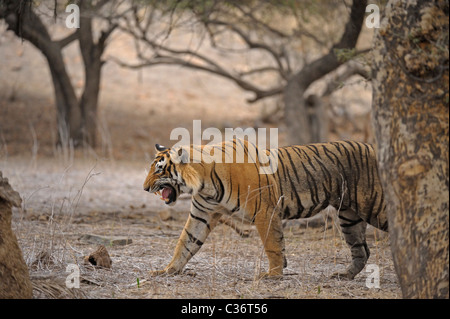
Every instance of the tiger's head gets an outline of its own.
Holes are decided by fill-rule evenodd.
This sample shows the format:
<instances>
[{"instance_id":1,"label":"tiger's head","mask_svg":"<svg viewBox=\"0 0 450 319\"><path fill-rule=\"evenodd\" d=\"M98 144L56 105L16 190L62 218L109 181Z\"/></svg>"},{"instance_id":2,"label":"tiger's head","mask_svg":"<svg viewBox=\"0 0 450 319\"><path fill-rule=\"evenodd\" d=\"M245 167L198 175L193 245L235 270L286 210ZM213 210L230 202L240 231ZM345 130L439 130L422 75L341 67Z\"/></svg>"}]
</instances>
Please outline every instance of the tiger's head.
<instances>
[{"instance_id":1,"label":"tiger's head","mask_svg":"<svg viewBox=\"0 0 450 319\"><path fill-rule=\"evenodd\" d=\"M188 150L181 148L173 149L157 144L155 146L157 153L154 160L151 165L150 170L146 178L143 186L145 191L152 193L159 194L166 204L171 206L174 205L181 193L196 193L200 188L202 184L200 175L189 162L189 157L185 154L189 154Z\"/></svg>"}]
</instances>

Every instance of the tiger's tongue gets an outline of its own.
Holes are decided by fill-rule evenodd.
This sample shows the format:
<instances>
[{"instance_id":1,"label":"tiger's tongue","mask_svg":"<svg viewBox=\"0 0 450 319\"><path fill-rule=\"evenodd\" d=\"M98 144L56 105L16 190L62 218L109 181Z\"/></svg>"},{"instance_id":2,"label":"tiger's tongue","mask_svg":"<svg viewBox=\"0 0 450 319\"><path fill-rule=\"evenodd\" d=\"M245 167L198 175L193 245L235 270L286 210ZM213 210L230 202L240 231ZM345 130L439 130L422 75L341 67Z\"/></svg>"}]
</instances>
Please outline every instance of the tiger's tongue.
<instances>
[{"instance_id":1,"label":"tiger's tongue","mask_svg":"<svg viewBox=\"0 0 450 319\"><path fill-rule=\"evenodd\" d=\"M164 199L168 199L172 192L171 188L168 187L163 189L161 194Z\"/></svg>"}]
</instances>

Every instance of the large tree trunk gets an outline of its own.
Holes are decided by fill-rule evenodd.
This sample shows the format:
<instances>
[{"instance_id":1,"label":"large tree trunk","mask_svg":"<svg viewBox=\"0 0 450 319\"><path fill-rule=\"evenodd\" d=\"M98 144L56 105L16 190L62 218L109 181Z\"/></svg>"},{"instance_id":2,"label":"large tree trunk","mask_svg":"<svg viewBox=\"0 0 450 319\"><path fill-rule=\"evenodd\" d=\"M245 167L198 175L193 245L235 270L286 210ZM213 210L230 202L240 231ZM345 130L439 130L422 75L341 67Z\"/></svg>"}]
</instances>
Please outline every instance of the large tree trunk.
<instances>
[{"instance_id":1,"label":"large tree trunk","mask_svg":"<svg viewBox=\"0 0 450 319\"><path fill-rule=\"evenodd\" d=\"M404 298L449 298L449 82L449 58L448 54L449 8L448 1L410 1L391 0L386 8L386 17L383 19L374 44L373 87L373 100L374 122L378 151L379 170L388 208L388 214L392 253Z\"/></svg>"},{"instance_id":2,"label":"large tree trunk","mask_svg":"<svg viewBox=\"0 0 450 319\"><path fill-rule=\"evenodd\" d=\"M85 142L92 147L96 146L97 140L97 110L100 86L101 72L101 68L103 64L101 58L104 48L104 43L101 37L98 43L95 43L93 39L92 20L90 16L83 16L80 18L79 41L80 49L84 63L85 81L84 90L80 100L80 106L83 116L83 130ZM81 1L81 9L88 9L89 4L85 1Z\"/></svg>"},{"instance_id":3,"label":"large tree trunk","mask_svg":"<svg viewBox=\"0 0 450 319\"><path fill-rule=\"evenodd\" d=\"M58 144L66 145L66 147L71 139L73 144L73 145L77 146L81 145L83 137L82 128L82 115L79 107L77 98L75 94L74 89L65 68L62 55L59 48L56 47L52 50L53 54L49 57L46 56L50 70L54 89L55 100L57 111Z\"/></svg>"},{"instance_id":4,"label":"large tree trunk","mask_svg":"<svg viewBox=\"0 0 450 319\"><path fill-rule=\"evenodd\" d=\"M287 129L287 140L288 144L305 144L319 141L315 140L314 130L311 126L311 121L309 121L308 115L315 110L308 109L304 94L310 85L325 75L339 67L344 61L338 59L336 52L338 50L353 49L356 44L363 24L367 2L366 0L354 0L351 9L350 17L346 24L344 32L339 42L334 45L327 54L307 65L289 79L284 92L285 116L285 122ZM317 119L321 119L321 116L316 116Z\"/></svg>"}]
</instances>

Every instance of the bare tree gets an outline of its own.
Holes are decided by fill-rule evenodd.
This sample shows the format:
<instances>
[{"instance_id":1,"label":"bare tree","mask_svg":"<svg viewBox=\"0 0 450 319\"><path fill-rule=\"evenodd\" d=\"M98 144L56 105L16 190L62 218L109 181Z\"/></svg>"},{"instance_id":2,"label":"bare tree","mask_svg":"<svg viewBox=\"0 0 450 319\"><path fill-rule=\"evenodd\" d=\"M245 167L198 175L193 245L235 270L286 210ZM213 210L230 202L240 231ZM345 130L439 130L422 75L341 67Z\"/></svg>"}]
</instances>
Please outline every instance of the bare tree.
<instances>
[{"instance_id":1,"label":"bare tree","mask_svg":"<svg viewBox=\"0 0 450 319\"><path fill-rule=\"evenodd\" d=\"M316 128L325 125L318 114L322 112L319 108L314 109L317 99L309 98L305 93L311 84L337 68L351 58L359 54L355 49L365 15L366 1L353 1L351 7L342 6L342 2L287 1L283 2L259 1L184 1L179 0L171 6L161 7L152 2L146 1L146 11L136 5L120 27L136 39L138 63L132 63L116 60L120 65L133 68L149 67L162 64L179 65L196 70L205 71L232 81L241 88L254 94L248 101L252 103L271 96L283 95L285 108L284 119L288 132L289 142L298 144L312 142L325 138ZM177 47L169 41L174 29L192 29L201 36L189 47ZM333 14L344 18L350 12L349 16L340 36L337 32L340 28L325 31L317 27ZM253 60L244 66L226 65L220 61L220 55L232 56L243 52L253 54ZM209 41L219 57L198 50L199 41ZM161 17L165 17L166 28L160 28L160 32L155 32L154 21L161 22ZM240 47L232 46L227 41L230 37L241 43ZM349 68L350 72L344 73L347 77L358 72L358 68ZM316 57L313 52L328 50L326 54ZM316 125L309 115L314 115ZM337 42L329 39L340 38ZM338 86L328 86L329 90Z\"/></svg>"},{"instance_id":2,"label":"bare tree","mask_svg":"<svg viewBox=\"0 0 450 319\"><path fill-rule=\"evenodd\" d=\"M388 209L389 230L394 263L404 298L449 298L449 93L449 2L444 0L403 1L391 0L386 7L386 15L377 34L374 48L373 83L373 101L374 121L378 151L379 171L385 194Z\"/></svg>"},{"instance_id":3,"label":"bare tree","mask_svg":"<svg viewBox=\"0 0 450 319\"><path fill-rule=\"evenodd\" d=\"M96 145L97 108L102 66L104 62L101 58L108 38L117 26L111 19L105 19L109 24L101 31L99 36L95 39L92 25L94 15L107 5L112 6L117 5L104 0L93 1L81 0L75 2L80 7L80 27L61 39L52 39L43 18L35 12L35 4L30 0L0 0L0 18L6 22L9 30L13 31L17 36L32 43L46 58L52 78L56 103L59 143L71 141L75 147L85 143L92 146ZM78 41L83 60L85 77L84 88L81 97L77 97L63 58L63 49L74 41ZM54 7L55 20L57 13L58 1L46 1Z\"/></svg>"}]
</instances>

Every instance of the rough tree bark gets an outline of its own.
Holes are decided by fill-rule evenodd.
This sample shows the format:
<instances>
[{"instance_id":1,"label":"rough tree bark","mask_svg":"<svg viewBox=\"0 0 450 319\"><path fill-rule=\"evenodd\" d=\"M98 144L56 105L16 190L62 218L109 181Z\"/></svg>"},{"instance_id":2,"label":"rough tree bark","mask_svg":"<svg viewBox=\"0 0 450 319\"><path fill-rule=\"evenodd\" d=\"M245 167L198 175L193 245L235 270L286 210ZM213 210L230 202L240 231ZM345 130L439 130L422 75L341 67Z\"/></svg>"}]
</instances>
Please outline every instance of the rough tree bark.
<instances>
[{"instance_id":1,"label":"rough tree bark","mask_svg":"<svg viewBox=\"0 0 450 319\"><path fill-rule=\"evenodd\" d=\"M388 208L388 212L391 246L396 270L404 298L449 298L449 93L449 52L448 48L449 34L449 2L440 0L409 1L391 0L386 8L385 16L378 31L374 44L373 85L373 100L374 122L378 153L379 169Z\"/></svg>"},{"instance_id":2,"label":"rough tree bark","mask_svg":"<svg viewBox=\"0 0 450 319\"><path fill-rule=\"evenodd\" d=\"M7 179L2 177L2 173L0 170L0 299L9 298L32 298L32 285L29 277L29 273L16 237L11 228L11 223L12 215L11 206L21 206L21 199L18 193L13 190L9 184Z\"/></svg>"}]
</instances>

